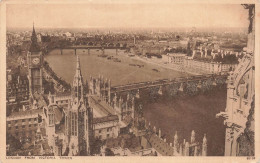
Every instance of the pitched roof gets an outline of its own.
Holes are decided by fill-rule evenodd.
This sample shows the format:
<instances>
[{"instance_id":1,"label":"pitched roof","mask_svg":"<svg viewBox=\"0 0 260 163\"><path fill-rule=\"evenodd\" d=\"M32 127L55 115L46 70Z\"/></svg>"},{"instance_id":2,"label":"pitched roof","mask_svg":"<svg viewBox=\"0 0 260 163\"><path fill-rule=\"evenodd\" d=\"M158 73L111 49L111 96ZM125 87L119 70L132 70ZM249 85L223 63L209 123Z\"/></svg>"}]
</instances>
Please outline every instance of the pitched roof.
<instances>
[{"instance_id":1,"label":"pitched roof","mask_svg":"<svg viewBox=\"0 0 260 163\"><path fill-rule=\"evenodd\" d=\"M153 133L150 138L151 139L148 139L149 142L156 151L158 151L161 155L166 156L172 156L173 154L173 148L166 142L164 142L164 140L160 138L154 133Z\"/></svg>"},{"instance_id":2,"label":"pitched roof","mask_svg":"<svg viewBox=\"0 0 260 163\"><path fill-rule=\"evenodd\" d=\"M110 115L105 117L95 118L93 120L93 124L102 123L112 121L118 121L119 119L117 115Z\"/></svg>"},{"instance_id":3,"label":"pitched roof","mask_svg":"<svg viewBox=\"0 0 260 163\"><path fill-rule=\"evenodd\" d=\"M29 117L35 117L39 115L37 114L42 114L43 112L43 110L41 109L31 109L29 110L22 111L16 112L12 112L11 115L10 114L7 118L7 120L10 118L16 118L28 116Z\"/></svg>"}]
</instances>

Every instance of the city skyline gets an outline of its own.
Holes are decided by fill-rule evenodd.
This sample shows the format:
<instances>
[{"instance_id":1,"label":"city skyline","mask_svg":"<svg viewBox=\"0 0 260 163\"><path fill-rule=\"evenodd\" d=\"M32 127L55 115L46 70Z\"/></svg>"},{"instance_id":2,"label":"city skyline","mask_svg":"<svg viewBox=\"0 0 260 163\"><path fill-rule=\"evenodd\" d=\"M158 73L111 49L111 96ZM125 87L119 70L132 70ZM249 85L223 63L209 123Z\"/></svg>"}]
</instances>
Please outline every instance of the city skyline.
<instances>
[{"instance_id":1,"label":"city skyline","mask_svg":"<svg viewBox=\"0 0 260 163\"><path fill-rule=\"evenodd\" d=\"M239 4L180 4L159 4L153 3L147 4L143 3L129 4L89 4L40 4L23 4L7 5L7 28L31 28L34 21L35 27L46 28L113 28L186 28L190 27L201 28L230 28L237 27L246 28L248 24L248 15L246 10ZM170 19L168 15L172 15ZM19 20L14 18L19 17ZM47 19L51 17L53 19Z\"/></svg>"}]
</instances>

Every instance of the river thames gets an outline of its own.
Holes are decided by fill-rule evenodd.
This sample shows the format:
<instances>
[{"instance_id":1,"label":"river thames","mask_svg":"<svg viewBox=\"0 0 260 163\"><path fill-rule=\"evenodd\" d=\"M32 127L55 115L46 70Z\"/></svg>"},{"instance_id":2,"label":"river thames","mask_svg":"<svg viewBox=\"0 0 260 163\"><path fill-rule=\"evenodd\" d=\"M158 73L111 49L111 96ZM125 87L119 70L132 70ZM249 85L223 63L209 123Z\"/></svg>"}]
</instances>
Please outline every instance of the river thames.
<instances>
[{"instance_id":1,"label":"river thames","mask_svg":"<svg viewBox=\"0 0 260 163\"><path fill-rule=\"evenodd\" d=\"M76 51L80 58L81 65L81 69L84 80L89 80L91 75L93 77L98 77L99 74L111 80L112 86L117 85L122 85L132 83L147 81L151 81L166 78L172 78L189 76L189 74L185 73L178 72L173 70L161 67L157 65L153 65L130 57L122 50L119 51L119 55L115 55L115 50L111 49L110 50L106 49L105 54L114 58L118 58L121 62L117 62L112 59L108 59L104 57L97 57L103 53L99 50L91 49L89 55L87 50L80 49ZM58 76L70 83L72 83L76 68L76 57L74 54L74 50L63 50L62 56L60 50L57 49L52 51L44 57L49 64L52 69L56 72ZM133 66L138 65L140 66Z\"/></svg>"},{"instance_id":2,"label":"river thames","mask_svg":"<svg viewBox=\"0 0 260 163\"><path fill-rule=\"evenodd\" d=\"M177 131L181 142L184 139L190 141L191 130L195 130L197 139L201 143L205 132L207 136L208 142L208 155L223 156L224 152L225 128L223 124L223 120L215 117L217 112L224 111L226 103L226 88L216 90L212 91L206 94L202 94L194 96L175 98L176 99L159 98L155 101L148 101L144 102L144 118L152 123L150 124L162 129L162 134L166 137L168 142L172 142L175 131ZM89 80L90 76L94 77L98 77L99 74L111 80L112 86L145 81L152 81L157 79L183 77L190 76L190 74L180 72L169 69L138 60L128 56L124 51L119 51L119 55L115 55L115 50L105 50L105 54L113 58L117 58L120 62L98 56L102 54L101 50L91 50L89 55L87 50L80 49L76 51L80 58L81 69L84 80ZM72 82L76 67L76 57L73 50L63 50L62 56L60 50L56 49L45 56L45 60L49 63L50 67L56 72L58 76L70 83Z\"/></svg>"}]
</instances>

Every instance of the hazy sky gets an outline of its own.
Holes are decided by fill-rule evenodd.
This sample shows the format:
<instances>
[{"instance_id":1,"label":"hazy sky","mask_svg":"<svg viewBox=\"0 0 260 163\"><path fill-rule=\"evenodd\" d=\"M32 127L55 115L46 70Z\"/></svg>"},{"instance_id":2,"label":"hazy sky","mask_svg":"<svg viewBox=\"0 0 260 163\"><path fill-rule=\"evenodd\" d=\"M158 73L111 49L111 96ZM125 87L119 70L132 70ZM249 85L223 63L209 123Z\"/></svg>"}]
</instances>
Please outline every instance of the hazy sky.
<instances>
[{"instance_id":1,"label":"hazy sky","mask_svg":"<svg viewBox=\"0 0 260 163\"><path fill-rule=\"evenodd\" d=\"M248 27L248 11L238 4L223 5L223 4L170 4L156 4L141 3L137 4L62 4L43 4L39 5L19 4L7 4L7 28L12 27L32 27L33 20L36 27L89 27L93 28L100 27L126 27L130 28L135 27Z\"/></svg>"}]
</instances>

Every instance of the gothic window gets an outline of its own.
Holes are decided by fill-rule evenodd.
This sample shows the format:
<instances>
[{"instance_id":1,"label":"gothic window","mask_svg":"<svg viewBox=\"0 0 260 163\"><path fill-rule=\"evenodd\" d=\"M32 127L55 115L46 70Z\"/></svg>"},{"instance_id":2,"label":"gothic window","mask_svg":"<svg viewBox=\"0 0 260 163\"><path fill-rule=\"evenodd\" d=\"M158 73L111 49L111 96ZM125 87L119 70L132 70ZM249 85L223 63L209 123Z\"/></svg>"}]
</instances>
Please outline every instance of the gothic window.
<instances>
[{"instance_id":1,"label":"gothic window","mask_svg":"<svg viewBox=\"0 0 260 163\"><path fill-rule=\"evenodd\" d=\"M77 116L75 112L75 136L77 136Z\"/></svg>"},{"instance_id":2,"label":"gothic window","mask_svg":"<svg viewBox=\"0 0 260 163\"><path fill-rule=\"evenodd\" d=\"M54 123L54 114L49 114L49 125L53 125Z\"/></svg>"},{"instance_id":3,"label":"gothic window","mask_svg":"<svg viewBox=\"0 0 260 163\"><path fill-rule=\"evenodd\" d=\"M72 135L77 136L77 117L76 113L72 113L71 123L72 127Z\"/></svg>"},{"instance_id":4,"label":"gothic window","mask_svg":"<svg viewBox=\"0 0 260 163\"><path fill-rule=\"evenodd\" d=\"M81 95L81 86L79 86L78 89L78 95L80 99L81 97L80 98Z\"/></svg>"},{"instance_id":5,"label":"gothic window","mask_svg":"<svg viewBox=\"0 0 260 163\"><path fill-rule=\"evenodd\" d=\"M72 113L71 120L72 130L71 128L72 134L73 136L74 134L74 127L75 129L74 120L74 113Z\"/></svg>"},{"instance_id":6,"label":"gothic window","mask_svg":"<svg viewBox=\"0 0 260 163\"><path fill-rule=\"evenodd\" d=\"M75 97L77 97L77 87L74 88Z\"/></svg>"}]
</instances>

